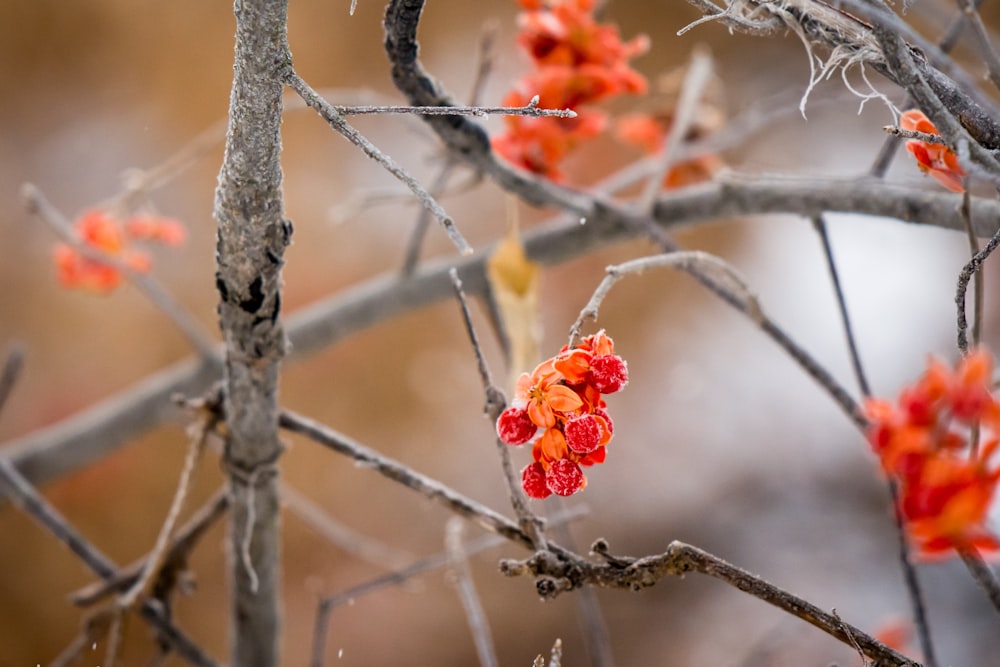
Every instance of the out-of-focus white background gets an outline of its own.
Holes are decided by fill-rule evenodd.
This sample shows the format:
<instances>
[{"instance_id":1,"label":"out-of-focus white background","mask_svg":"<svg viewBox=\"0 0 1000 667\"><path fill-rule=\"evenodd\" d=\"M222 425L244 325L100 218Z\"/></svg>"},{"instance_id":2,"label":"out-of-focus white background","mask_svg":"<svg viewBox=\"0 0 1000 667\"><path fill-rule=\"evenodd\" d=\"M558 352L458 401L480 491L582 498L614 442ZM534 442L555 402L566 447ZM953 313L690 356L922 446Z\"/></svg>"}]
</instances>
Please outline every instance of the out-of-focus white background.
<instances>
[{"instance_id":1,"label":"out-of-focus white background","mask_svg":"<svg viewBox=\"0 0 1000 667\"><path fill-rule=\"evenodd\" d=\"M590 471L587 491L568 502L591 510L572 530L581 549L603 535L618 554L659 553L673 538L689 541L751 570L870 631L908 611L884 486L863 438L824 393L751 324L681 274L649 273L616 286L600 315L633 374L628 390L609 399L617 433L607 463ZM0 345L17 338L28 345L27 369L0 420L0 442L57 421L188 355L189 349L167 320L130 287L102 298L59 289L50 260L53 233L25 212L18 187L32 181L70 216L117 194L126 169L153 167L226 114L231 76L233 21L228 2L0 2L0 233L7 261L0 262ZM507 502L473 359L454 303L448 302L384 323L284 369L282 402L501 510ZM920 373L928 352L954 358L954 283L968 250L961 234L883 220L831 215L829 227L867 371L877 393L890 394ZM417 209L410 203L372 208L345 220L336 215L350 197L396 183L306 110L286 115L283 154L287 214L295 223L294 244L287 253L285 312L399 266ZM619 665L846 665L860 662L854 653L801 622L716 582L694 575L638 593L599 591ZM848 387L854 386L819 244L807 220L779 217L721 221L679 234L684 245L721 254L747 275L768 313ZM123 564L149 549L171 498L185 447L182 424L158 429L97 464L45 486L43 491L98 547ZM684 63L694 44L710 44L730 116L769 96L785 95L794 108L808 81L808 64L798 39L734 37L713 23L675 36L696 15L685 3L618 0L608 10L627 37L646 31L654 49L635 64L650 77ZM331 665L472 664L475 657L457 596L440 571L334 611L328 648ZM91 578L81 564L19 512L0 507L0 666L46 663L78 632L81 616L64 598ZM864 175L892 117L876 100L862 112L835 79L813 91L807 121L791 108L723 159L738 171L848 177ZM415 556L441 551L446 514L411 493L306 442L290 436L284 478L353 528ZM316 88L340 88L344 103L375 94L395 97L382 48L381 2L362 0L351 18L347 0L292 2L289 33L297 69ZM587 662L573 595L540 603L529 581L503 579L496 561L526 554L506 545L473 558L474 571L503 665L527 665L561 636L568 665ZM500 24L499 58L483 102L496 103L528 64L513 48L515 2L436 0L424 12L421 56L428 68L458 95L469 89L480 28L489 19ZM214 333L212 197L221 155L220 145L151 198L162 213L187 221L191 236L185 248L157 255L154 274ZM307 661L316 600L384 572L331 545L292 514L285 513L285 665ZM983 665L1000 649L993 613L960 564L948 563L920 567L943 664ZM654 251L636 240L545 270L541 278L545 350L554 353L608 264ZM215 655L225 658L226 612L223 530L216 527L195 553L198 592L176 604L176 621ZM411 118L358 118L357 127L426 181L436 172L437 147ZM480 252L503 233L504 195L489 184L443 201ZM590 183L633 155L608 141L581 152L566 168L576 182ZM218 466L210 455L201 466L191 507L221 484ZM126 661L140 665L149 643L143 630L131 632ZM938 188L901 158L889 177ZM437 228L430 231L427 256L454 253ZM998 341L995 301L988 293L986 342ZM486 340L496 375L503 373L495 343ZM549 214L524 209L526 228ZM885 80L872 79L896 101L901 98ZM482 337L490 339L481 310L475 311Z\"/></svg>"}]
</instances>

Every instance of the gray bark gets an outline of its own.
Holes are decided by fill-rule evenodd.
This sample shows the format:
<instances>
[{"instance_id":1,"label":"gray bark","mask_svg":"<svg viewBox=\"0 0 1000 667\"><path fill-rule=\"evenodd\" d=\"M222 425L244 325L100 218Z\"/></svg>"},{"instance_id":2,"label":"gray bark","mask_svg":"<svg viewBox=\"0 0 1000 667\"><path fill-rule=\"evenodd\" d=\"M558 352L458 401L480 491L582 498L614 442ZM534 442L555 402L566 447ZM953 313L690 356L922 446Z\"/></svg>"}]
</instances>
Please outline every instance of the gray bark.
<instances>
[{"instance_id":1,"label":"gray bark","mask_svg":"<svg viewBox=\"0 0 1000 667\"><path fill-rule=\"evenodd\" d=\"M290 243L291 225L283 216L280 125L282 109L282 75L292 64L286 36L287 1L283 0L235 0L236 48L226 147L215 200L215 216L218 224L216 285L219 292L219 318L225 345L224 407L229 430L225 454L232 500L230 531L231 627L231 663L243 667L277 665L280 619L280 532L277 460L282 450L278 436L278 370L285 351L285 336L279 319L281 276L284 249Z\"/></svg>"}]
</instances>

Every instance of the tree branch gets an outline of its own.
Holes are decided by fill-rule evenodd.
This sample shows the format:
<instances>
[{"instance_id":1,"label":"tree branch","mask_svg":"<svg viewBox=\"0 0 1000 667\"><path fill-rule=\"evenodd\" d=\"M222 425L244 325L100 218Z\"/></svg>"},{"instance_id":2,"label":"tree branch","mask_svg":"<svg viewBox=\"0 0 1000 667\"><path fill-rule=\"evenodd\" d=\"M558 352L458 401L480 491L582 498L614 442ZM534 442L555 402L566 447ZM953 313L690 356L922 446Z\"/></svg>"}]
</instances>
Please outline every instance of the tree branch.
<instances>
[{"instance_id":1,"label":"tree branch","mask_svg":"<svg viewBox=\"0 0 1000 667\"><path fill-rule=\"evenodd\" d=\"M218 224L216 285L220 295L219 318L225 344L224 412L229 432L224 455L231 490L230 545L232 664L250 667L272 667L277 664L280 620L280 534L277 460L282 450L277 427L278 368L285 351L286 339L280 321L280 275L285 247L290 243L291 223L283 218L281 156L282 80L292 66L287 41L287 0L237 0L234 7L236 22L235 64L225 153L216 193L214 214Z\"/></svg>"},{"instance_id":2,"label":"tree branch","mask_svg":"<svg viewBox=\"0 0 1000 667\"><path fill-rule=\"evenodd\" d=\"M668 193L659 198L652 217L661 229L668 230L717 219L774 214L791 214L808 218L821 212L846 212L893 218L903 221L960 230L965 225L954 194L871 181L838 180L753 179L731 175L724 180ZM170 399L173 394L200 395L219 377L219 368L214 361L184 360L63 421L4 444L8 457L31 482L41 483L88 465L176 414ZM353 334L398 315L450 298L454 291L447 272L455 266L468 296L480 296L486 292L484 261L490 254L488 249L480 255L427 264L406 281L393 272L378 276L299 310L286 320L294 360L313 354ZM591 214L584 226L575 218L538 226L523 235L527 253L531 260L547 265L559 264L603 246L638 236L641 228L629 223L633 216L621 204L594 201L584 209ZM1000 202L973 196L970 213L978 236L991 237L998 229ZM549 184L538 183L544 194Z\"/></svg>"}]
</instances>

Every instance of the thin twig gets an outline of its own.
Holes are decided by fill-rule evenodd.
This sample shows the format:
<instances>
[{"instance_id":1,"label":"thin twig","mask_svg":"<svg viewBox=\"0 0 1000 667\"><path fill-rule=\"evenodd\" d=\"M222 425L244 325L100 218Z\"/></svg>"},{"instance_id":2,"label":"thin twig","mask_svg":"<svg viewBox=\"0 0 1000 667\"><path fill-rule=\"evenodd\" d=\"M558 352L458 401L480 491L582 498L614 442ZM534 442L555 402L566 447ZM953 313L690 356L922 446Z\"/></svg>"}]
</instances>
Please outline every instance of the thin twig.
<instances>
[{"instance_id":1,"label":"thin twig","mask_svg":"<svg viewBox=\"0 0 1000 667\"><path fill-rule=\"evenodd\" d=\"M927 667L934 667L938 665L928 618L926 601L912 557L905 524L905 519L900 508L898 483L893 479L889 479L887 485L892 506L898 558L914 619L914 623L918 639Z\"/></svg>"},{"instance_id":2,"label":"thin twig","mask_svg":"<svg viewBox=\"0 0 1000 667\"><path fill-rule=\"evenodd\" d=\"M477 49L477 61L468 103L473 106L478 104L493 64L493 49L499 29L495 21L484 26ZM422 207L407 244L401 276L410 277L416 269L424 239L430 222L430 214L427 208ZM441 197L456 168L462 162L451 153L447 153L443 165L428 190L435 197ZM482 177L477 171L476 176L477 183Z\"/></svg>"},{"instance_id":3,"label":"thin twig","mask_svg":"<svg viewBox=\"0 0 1000 667\"><path fill-rule=\"evenodd\" d=\"M92 545L42 496L32 486L16 469L5 456L0 456L0 487L15 505L31 517L82 560L85 565L104 579L114 578L117 570L114 563ZM167 618L161 606L151 601L145 601L141 608L142 616L157 629L159 638L169 643L178 655L193 665L200 667L217 667L217 663Z\"/></svg>"},{"instance_id":4,"label":"thin twig","mask_svg":"<svg viewBox=\"0 0 1000 667\"><path fill-rule=\"evenodd\" d=\"M0 376L0 411L1 413L18 379L23 368L25 354L23 345L19 341L9 345Z\"/></svg>"},{"instance_id":5,"label":"thin twig","mask_svg":"<svg viewBox=\"0 0 1000 667\"><path fill-rule=\"evenodd\" d=\"M851 321L829 237L825 216L819 215L812 218L813 225L820 239L825 260L838 306L841 322L844 332L849 354L857 383L862 396L868 397L871 393L870 388L861 360L856 338Z\"/></svg>"},{"instance_id":6,"label":"thin twig","mask_svg":"<svg viewBox=\"0 0 1000 667\"><path fill-rule=\"evenodd\" d=\"M476 357L481 381L486 395L485 413L494 424L506 406L506 400L502 391L495 385L478 340L461 282L454 268L449 274L459 303L465 327ZM547 546L541 522L529 507L514 469L508 445L502 442L499 438L495 438L496 444L498 450L511 504L522 528L531 538L535 550L544 550Z\"/></svg>"},{"instance_id":7,"label":"thin twig","mask_svg":"<svg viewBox=\"0 0 1000 667\"><path fill-rule=\"evenodd\" d=\"M283 428L303 435L315 442L353 459L361 465L405 486L492 532L499 534L530 549L534 549L531 538L514 522L491 509L426 476L416 472L399 462L360 444L330 428L285 409L280 416L280 423ZM550 542L549 549L554 548Z\"/></svg>"},{"instance_id":8,"label":"thin twig","mask_svg":"<svg viewBox=\"0 0 1000 667\"><path fill-rule=\"evenodd\" d=\"M431 571L445 567L448 563L448 556L444 551L421 559L404 568L381 576L332 595L323 597L319 600L314 621L311 667L322 667L324 660L324 649L328 641L329 619L332 612L338 607L388 587L400 585L412 578ZM506 542L506 538L494 533L487 533L465 544L465 553L470 556L498 546ZM551 525L557 526L584 516L587 509L577 506L564 513L556 514L550 518Z\"/></svg>"},{"instance_id":9,"label":"thin twig","mask_svg":"<svg viewBox=\"0 0 1000 667\"><path fill-rule=\"evenodd\" d=\"M173 581L164 581L168 579L176 579L181 569L185 567L191 552L201 538L225 513L229 505L229 494L223 489L218 491L177 530L164 557L164 565L160 568L157 582L154 586L153 597L162 600L164 591L173 588ZM76 606L90 606L113 592L125 590L131 586L145 569L151 554L147 554L129 565L118 570L114 577L92 583L70 594L69 598Z\"/></svg>"},{"instance_id":10,"label":"thin twig","mask_svg":"<svg viewBox=\"0 0 1000 667\"><path fill-rule=\"evenodd\" d=\"M964 548L957 551L975 581L983 588L995 610L1000 614L1000 580L995 572L983 559L975 548Z\"/></svg>"},{"instance_id":11,"label":"thin twig","mask_svg":"<svg viewBox=\"0 0 1000 667\"><path fill-rule=\"evenodd\" d=\"M214 358L218 356L217 346L199 322L189 313L156 281L152 277L134 270L119 258L83 242L76 233L68 219L48 201L37 187L29 183L22 186L22 194L29 212L36 215L58 233L61 238L86 258L107 265L123 275L142 292L145 297L162 312L176 325L203 358Z\"/></svg>"},{"instance_id":12,"label":"thin twig","mask_svg":"<svg viewBox=\"0 0 1000 667\"><path fill-rule=\"evenodd\" d=\"M473 637L481 667L499 667L492 635L487 618L474 584L468 562L468 555L462 542L463 520L457 517L451 517L445 527L445 542L449 571L466 615L467 622Z\"/></svg>"},{"instance_id":13,"label":"thin twig","mask_svg":"<svg viewBox=\"0 0 1000 667\"><path fill-rule=\"evenodd\" d=\"M654 256L643 257L607 267L605 276L571 327L569 334L569 346L575 346L583 325L588 320L597 320L600 307L612 287L625 276L642 273L648 270L659 268L676 268L692 274L706 275L717 279L716 284L723 286L740 300L743 309L755 323L760 324L763 316L758 300L742 275L733 267L720 258L701 251L677 251Z\"/></svg>"},{"instance_id":14,"label":"thin twig","mask_svg":"<svg viewBox=\"0 0 1000 667\"><path fill-rule=\"evenodd\" d=\"M1000 57L994 47L987 29L977 9L977 3L970 0L957 0L957 4L962 11L976 41L978 54L982 57L986 65L989 78L995 88L1000 89Z\"/></svg>"},{"instance_id":15,"label":"thin twig","mask_svg":"<svg viewBox=\"0 0 1000 667\"><path fill-rule=\"evenodd\" d=\"M180 475L176 490L166 517L161 527L153 548L145 562L141 575L130 588L119 597L116 604L122 609L130 609L155 576L168 549L173 531L191 487L197 464L204 449L207 436L214 426L215 418L210 414L205 414L189 429L189 444Z\"/></svg>"},{"instance_id":16,"label":"thin twig","mask_svg":"<svg viewBox=\"0 0 1000 667\"><path fill-rule=\"evenodd\" d=\"M570 119L578 117L576 112L570 109L550 109L538 108L539 96L535 95L526 106L518 107L454 106L421 106L371 105L349 106L330 105L339 115L405 114L420 115L439 115L443 116L458 115L481 117L493 115L540 117L553 117Z\"/></svg>"},{"instance_id":17,"label":"thin twig","mask_svg":"<svg viewBox=\"0 0 1000 667\"><path fill-rule=\"evenodd\" d=\"M652 209L658 193L662 190L664 181L671 169L676 163L679 152L697 117L698 108L705 90L711 80L713 72L712 58L706 48L698 47L693 50L690 59L669 130L664 140L664 147L637 202L638 211L648 212Z\"/></svg>"},{"instance_id":18,"label":"thin twig","mask_svg":"<svg viewBox=\"0 0 1000 667\"><path fill-rule=\"evenodd\" d=\"M1000 230L998 230L981 250L974 255L961 271L958 277L955 300L957 311L957 342L959 350L964 354L968 351L968 325L966 313L966 295L969 284L973 277L980 274L982 265L1000 243Z\"/></svg>"},{"instance_id":19,"label":"thin twig","mask_svg":"<svg viewBox=\"0 0 1000 667\"><path fill-rule=\"evenodd\" d=\"M935 134L911 130L907 130L895 125L887 125L882 127L883 131L892 136L904 139L921 141L927 143L948 146L947 140L939 134Z\"/></svg>"},{"instance_id":20,"label":"thin twig","mask_svg":"<svg viewBox=\"0 0 1000 667\"><path fill-rule=\"evenodd\" d=\"M446 233L462 254L467 255L474 252L455 225L454 221L427 190L411 175L354 128L346 122L336 108L319 95L293 70L289 69L284 82L299 94L309 107L314 109L332 128L351 142L407 186L422 203L441 223Z\"/></svg>"},{"instance_id":21,"label":"thin twig","mask_svg":"<svg viewBox=\"0 0 1000 667\"><path fill-rule=\"evenodd\" d=\"M972 346L978 345L981 339L981 335L985 293L984 288L984 277L982 271L976 271L973 282L973 323L971 328L972 334ZM974 231L970 209L970 195L967 188L963 193L960 211L965 222L965 230L969 248L969 257L975 257L980 251L979 241ZM968 350L961 350L963 354Z\"/></svg>"}]
</instances>

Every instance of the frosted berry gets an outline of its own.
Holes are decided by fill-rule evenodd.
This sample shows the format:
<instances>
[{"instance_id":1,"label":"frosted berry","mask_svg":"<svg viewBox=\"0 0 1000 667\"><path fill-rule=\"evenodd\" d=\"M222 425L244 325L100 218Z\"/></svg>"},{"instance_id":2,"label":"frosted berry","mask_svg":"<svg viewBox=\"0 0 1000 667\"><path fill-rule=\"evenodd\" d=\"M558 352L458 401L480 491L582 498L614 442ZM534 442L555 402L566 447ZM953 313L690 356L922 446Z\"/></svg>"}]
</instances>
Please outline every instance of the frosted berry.
<instances>
[{"instance_id":1,"label":"frosted berry","mask_svg":"<svg viewBox=\"0 0 1000 667\"><path fill-rule=\"evenodd\" d=\"M540 462L535 462L523 468L522 475L522 485L525 492L529 497L537 499L543 499L552 494L546 484L546 473Z\"/></svg>"},{"instance_id":2,"label":"frosted berry","mask_svg":"<svg viewBox=\"0 0 1000 667\"><path fill-rule=\"evenodd\" d=\"M569 420L565 423L563 431L569 449L578 454L588 454L599 446L602 435L602 430L596 417L592 415L583 415Z\"/></svg>"},{"instance_id":3,"label":"frosted berry","mask_svg":"<svg viewBox=\"0 0 1000 667\"><path fill-rule=\"evenodd\" d=\"M546 472L545 481L548 490L560 496L570 496L583 488L585 478L579 465L568 459L561 459L552 463Z\"/></svg>"},{"instance_id":4,"label":"frosted berry","mask_svg":"<svg viewBox=\"0 0 1000 667\"><path fill-rule=\"evenodd\" d=\"M614 431L614 424L612 419L606 410L599 407L594 409L593 414L594 415L603 419L607 427L609 435L613 435Z\"/></svg>"},{"instance_id":5,"label":"frosted berry","mask_svg":"<svg viewBox=\"0 0 1000 667\"><path fill-rule=\"evenodd\" d=\"M590 370L588 374L588 382L601 393L614 393L623 388L628 383L628 373L625 361L617 355L605 355L594 357L591 361Z\"/></svg>"},{"instance_id":6,"label":"frosted berry","mask_svg":"<svg viewBox=\"0 0 1000 667\"><path fill-rule=\"evenodd\" d=\"M520 445L529 441L536 433L537 427L531 420L526 409L512 406L505 409L497 419L496 428L499 439L503 442L510 445Z\"/></svg>"}]
</instances>

